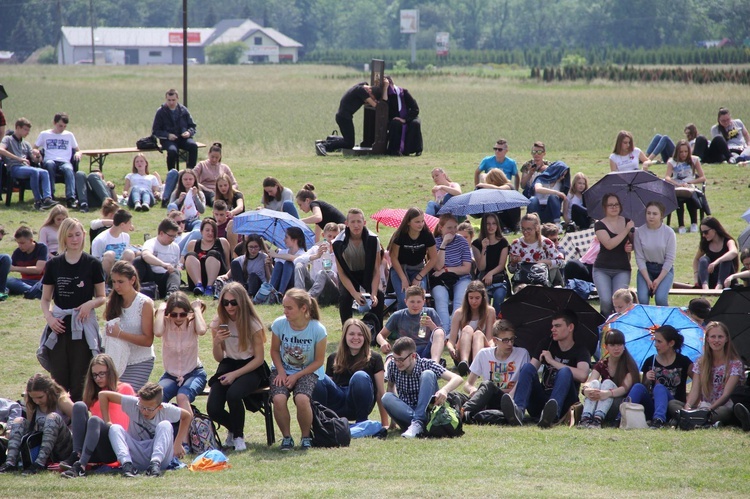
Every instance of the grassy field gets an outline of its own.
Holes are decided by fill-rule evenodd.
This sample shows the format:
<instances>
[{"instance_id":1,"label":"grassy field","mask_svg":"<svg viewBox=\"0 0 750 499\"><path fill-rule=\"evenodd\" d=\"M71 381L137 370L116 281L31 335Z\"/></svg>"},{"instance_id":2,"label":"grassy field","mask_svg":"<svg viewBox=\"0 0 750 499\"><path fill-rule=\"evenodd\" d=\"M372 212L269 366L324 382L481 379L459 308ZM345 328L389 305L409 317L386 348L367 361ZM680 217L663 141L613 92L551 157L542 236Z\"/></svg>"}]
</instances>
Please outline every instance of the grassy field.
<instances>
[{"instance_id":1,"label":"grassy field","mask_svg":"<svg viewBox=\"0 0 750 499\"><path fill-rule=\"evenodd\" d=\"M396 81L411 90L421 105L426 152L419 158L369 158L315 157L312 143L335 128L333 117L342 92L355 82L335 78L349 69L311 66L191 67L189 107L198 125L198 141L224 143L224 161L232 167L251 208L259 202L262 178L273 174L294 191L306 182L313 182L320 197L344 210L357 205L369 215L383 207L425 206L432 183L429 173L434 166L444 167L452 178L469 190L474 169L500 135L510 141L510 156L523 163L534 140L546 142L549 159L560 159L595 180L608 171L607 159L619 129L633 130L637 146L644 148L655 131L679 138L686 122L693 122L706 134L720 106L728 106L736 117L750 119L750 107L745 88L730 86L575 84L544 84L463 77ZM747 436L731 429L700 432L584 432L562 429L470 427L460 440L404 442L393 432L387 441L357 440L347 449L286 454L265 447L261 417L249 414L246 425L247 453L229 456L233 467L228 472L196 476L186 471L170 474L159 482L102 477L65 483L52 474L35 478L3 477L3 488L16 496L128 495L199 496L469 496L672 496L735 497L750 486L746 463L750 457ZM55 111L70 113L70 127L83 149L130 146L149 132L153 115L168 87L181 88L181 67L73 68L4 66L0 80L11 97L2 104L9 123L24 115L34 123L30 139L49 126ZM29 376L40 369L34 355L43 323L38 303L13 297L0 305L0 338L5 356L0 372L0 395L17 398ZM748 206L747 168L714 165L706 168L708 197L715 215L737 236L746 225L739 217ZM10 209L0 208L0 221L11 234L22 222L38 230L45 217L14 201ZM689 281L698 234L678 235L677 280ZM133 242L141 242L143 233L155 234L162 210L135 214ZM106 162L104 174L121 188L132 158L112 156ZM337 309L328 307L323 313L331 352L341 337ZM208 340L201 345L201 357L210 374L215 368ZM260 314L267 325L281 313L280 307L261 307ZM157 153L147 153L153 167L165 174L164 158ZM0 242L1 253L10 253L15 246L10 236ZM152 380L161 374L160 341L156 342L157 361ZM96 213L74 215L87 224ZM216 304L208 303L207 319L214 317ZM392 230L381 229L380 236L386 242Z\"/></svg>"}]
</instances>

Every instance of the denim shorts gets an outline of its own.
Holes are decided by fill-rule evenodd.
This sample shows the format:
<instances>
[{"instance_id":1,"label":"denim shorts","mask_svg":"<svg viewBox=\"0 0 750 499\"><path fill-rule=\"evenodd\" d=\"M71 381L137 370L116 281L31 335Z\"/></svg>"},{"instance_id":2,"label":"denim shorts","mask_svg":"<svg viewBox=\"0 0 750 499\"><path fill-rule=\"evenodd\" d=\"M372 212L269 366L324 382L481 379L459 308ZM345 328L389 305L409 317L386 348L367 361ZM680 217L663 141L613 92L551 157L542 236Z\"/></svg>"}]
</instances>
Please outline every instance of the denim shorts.
<instances>
[{"instance_id":1,"label":"denim shorts","mask_svg":"<svg viewBox=\"0 0 750 499\"><path fill-rule=\"evenodd\" d=\"M168 402L179 394L183 394L187 396L189 401L193 402L198 394L202 393L207 383L207 375L203 367L200 366L184 376L182 385L178 385L176 377L164 372L158 383L163 387L163 401Z\"/></svg>"}]
</instances>

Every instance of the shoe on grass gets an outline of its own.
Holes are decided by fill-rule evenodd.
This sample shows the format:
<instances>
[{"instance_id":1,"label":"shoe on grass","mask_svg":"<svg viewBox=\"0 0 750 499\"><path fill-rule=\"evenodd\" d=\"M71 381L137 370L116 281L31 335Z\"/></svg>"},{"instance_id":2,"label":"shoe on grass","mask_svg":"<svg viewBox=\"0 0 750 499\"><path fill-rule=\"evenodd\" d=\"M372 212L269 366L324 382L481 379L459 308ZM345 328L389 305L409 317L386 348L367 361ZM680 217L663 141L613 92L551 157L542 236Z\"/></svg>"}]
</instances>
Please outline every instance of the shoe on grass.
<instances>
[{"instance_id":1,"label":"shoe on grass","mask_svg":"<svg viewBox=\"0 0 750 499\"><path fill-rule=\"evenodd\" d=\"M400 435L404 438L409 438L407 439L415 438L421 435L424 430L422 422L417 420L413 420L409 426L406 431Z\"/></svg>"},{"instance_id":2,"label":"shoe on grass","mask_svg":"<svg viewBox=\"0 0 750 499\"><path fill-rule=\"evenodd\" d=\"M62 470L68 470L73 468L74 464L80 459L80 455L74 451L64 460L59 463L59 468Z\"/></svg>"},{"instance_id":3,"label":"shoe on grass","mask_svg":"<svg viewBox=\"0 0 750 499\"><path fill-rule=\"evenodd\" d=\"M543 428L550 428L557 417L558 405L556 400L550 399L545 403L539 423L539 426Z\"/></svg>"},{"instance_id":4,"label":"shoe on grass","mask_svg":"<svg viewBox=\"0 0 750 499\"><path fill-rule=\"evenodd\" d=\"M327 156L327 152L326 148L325 143L321 142L316 142L315 147L316 154L319 156Z\"/></svg>"},{"instance_id":5,"label":"shoe on grass","mask_svg":"<svg viewBox=\"0 0 750 499\"><path fill-rule=\"evenodd\" d=\"M201 296L205 294L205 289L202 283L197 283L194 288L193 290L193 294L197 296Z\"/></svg>"},{"instance_id":6,"label":"shoe on grass","mask_svg":"<svg viewBox=\"0 0 750 499\"><path fill-rule=\"evenodd\" d=\"M684 226L680 226L678 229L678 233L681 234L686 234L686 228Z\"/></svg>"},{"instance_id":7,"label":"shoe on grass","mask_svg":"<svg viewBox=\"0 0 750 499\"><path fill-rule=\"evenodd\" d=\"M523 426L523 411L517 407L513 399L510 394L504 393L501 399L501 409L506 420L511 426Z\"/></svg>"},{"instance_id":8,"label":"shoe on grass","mask_svg":"<svg viewBox=\"0 0 750 499\"><path fill-rule=\"evenodd\" d=\"M233 439L233 445L235 452L239 452L244 451L247 449L246 444L244 440L244 437L237 437Z\"/></svg>"},{"instance_id":9,"label":"shoe on grass","mask_svg":"<svg viewBox=\"0 0 750 499\"><path fill-rule=\"evenodd\" d=\"M40 204L41 209L46 210L47 210L59 204L58 202L53 200L51 197L47 197L42 200Z\"/></svg>"},{"instance_id":10,"label":"shoe on grass","mask_svg":"<svg viewBox=\"0 0 750 499\"><path fill-rule=\"evenodd\" d=\"M303 437L301 440L300 450L305 451L309 450L312 446L312 438L310 437Z\"/></svg>"},{"instance_id":11,"label":"shoe on grass","mask_svg":"<svg viewBox=\"0 0 750 499\"><path fill-rule=\"evenodd\" d=\"M290 435L289 437L283 437L282 441L280 445L280 450L283 451L288 451L293 450L295 444L293 439Z\"/></svg>"},{"instance_id":12,"label":"shoe on grass","mask_svg":"<svg viewBox=\"0 0 750 499\"><path fill-rule=\"evenodd\" d=\"M121 476L125 478L132 478L137 476L137 470L135 470L132 462L126 462L121 464Z\"/></svg>"},{"instance_id":13,"label":"shoe on grass","mask_svg":"<svg viewBox=\"0 0 750 499\"><path fill-rule=\"evenodd\" d=\"M80 462L76 460L70 468L62 473L60 477L68 479L82 478L86 476L86 474Z\"/></svg>"},{"instance_id":14,"label":"shoe on grass","mask_svg":"<svg viewBox=\"0 0 750 499\"><path fill-rule=\"evenodd\" d=\"M160 477L162 474L161 467L161 463L158 461L154 460L152 461L151 461L148 468L146 472L146 475L152 477Z\"/></svg>"},{"instance_id":15,"label":"shoe on grass","mask_svg":"<svg viewBox=\"0 0 750 499\"><path fill-rule=\"evenodd\" d=\"M469 364L465 361L461 361L457 366L457 370L459 375L461 376L465 376L469 374L470 370L469 368Z\"/></svg>"}]
</instances>

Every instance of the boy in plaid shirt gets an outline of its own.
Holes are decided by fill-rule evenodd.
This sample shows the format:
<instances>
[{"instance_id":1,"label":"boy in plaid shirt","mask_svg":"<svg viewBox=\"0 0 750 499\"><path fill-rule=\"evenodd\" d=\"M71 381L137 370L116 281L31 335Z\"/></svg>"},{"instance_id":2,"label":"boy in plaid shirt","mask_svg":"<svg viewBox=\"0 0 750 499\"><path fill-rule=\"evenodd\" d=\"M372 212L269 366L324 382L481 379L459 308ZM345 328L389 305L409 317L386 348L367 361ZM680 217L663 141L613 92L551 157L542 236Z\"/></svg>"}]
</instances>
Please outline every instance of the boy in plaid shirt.
<instances>
[{"instance_id":1,"label":"boy in plaid shirt","mask_svg":"<svg viewBox=\"0 0 750 499\"><path fill-rule=\"evenodd\" d=\"M392 350L393 356L387 363L385 380L387 384L387 390L382 399L383 406L394 421L402 428L407 428L401 437L414 438L423 433L427 420L426 410L431 398L435 395L435 404L440 406L447 398L447 394L460 386L463 381L461 377L447 370L432 360L419 357L416 353L416 346L412 338L402 337L395 341ZM438 377L448 382L443 388L438 389Z\"/></svg>"}]
</instances>

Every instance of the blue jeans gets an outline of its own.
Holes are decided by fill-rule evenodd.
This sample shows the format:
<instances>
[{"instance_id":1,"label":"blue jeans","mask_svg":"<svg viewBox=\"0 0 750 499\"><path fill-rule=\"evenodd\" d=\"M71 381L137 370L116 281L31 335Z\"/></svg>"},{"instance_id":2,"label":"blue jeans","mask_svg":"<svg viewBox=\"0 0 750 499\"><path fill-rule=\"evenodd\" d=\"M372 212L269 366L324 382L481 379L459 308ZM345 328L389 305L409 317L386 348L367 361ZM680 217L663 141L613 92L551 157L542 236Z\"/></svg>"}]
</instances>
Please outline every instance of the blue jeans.
<instances>
[{"instance_id":1,"label":"blue jeans","mask_svg":"<svg viewBox=\"0 0 750 499\"><path fill-rule=\"evenodd\" d=\"M138 187L132 187L129 195L128 202L128 208L134 208L136 203L141 203L142 205L146 205L150 207L154 205L155 199L152 192L146 189Z\"/></svg>"},{"instance_id":2,"label":"blue jeans","mask_svg":"<svg viewBox=\"0 0 750 499\"><path fill-rule=\"evenodd\" d=\"M278 261L275 262L271 276L270 283L276 290L283 294L290 286L294 273L294 263L291 261Z\"/></svg>"},{"instance_id":3,"label":"blue jeans","mask_svg":"<svg viewBox=\"0 0 750 499\"><path fill-rule=\"evenodd\" d=\"M668 295L674 279L674 268L672 268L664 278L657 288L654 296L656 306L668 306ZM649 289L640 271L637 274L637 288L638 302L645 305L649 304ZM653 281L661 272L661 265L659 265L659 271L654 273L650 271L648 272L651 280Z\"/></svg>"},{"instance_id":4,"label":"blue jeans","mask_svg":"<svg viewBox=\"0 0 750 499\"><path fill-rule=\"evenodd\" d=\"M11 257L6 254L0 254L0 293L6 293L6 287L10 270L12 263Z\"/></svg>"},{"instance_id":5,"label":"blue jeans","mask_svg":"<svg viewBox=\"0 0 750 499\"><path fill-rule=\"evenodd\" d=\"M447 330L450 330L451 313L450 309L451 305L451 301L449 291L445 286L432 286L431 293L435 301L435 308L441 321L440 326ZM460 278L453 287L452 310L454 311L460 308L467 288L471 281L470 275L460 276Z\"/></svg>"},{"instance_id":6,"label":"blue jeans","mask_svg":"<svg viewBox=\"0 0 750 499\"><path fill-rule=\"evenodd\" d=\"M188 231L180 241L178 245L180 248L182 256L186 256L188 252L187 248L190 241L200 239L201 237L200 229L196 227L196 229Z\"/></svg>"},{"instance_id":7,"label":"blue jeans","mask_svg":"<svg viewBox=\"0 0 750 499\"><path fill-rule=\"evenodd\" d=\"M498 312L500 306L503 302L508 292L508 284L504 282L503 283L491 284L487 289L487 293L489 299L490 297L492 301L492 305Z\"/></svg>"},{"instance_id":8,"label":"blue jeans","mask_svg":"<svg viewBox=\"0 0 750 499\"><path fill-rule=\"evenodd\" d=\"M547 200L547 204L543 206L535 195L530 200L529 204L527 207L527 213L536 213L539 215L541 223L556 223L560 222L561 214L561 199L555 195L550 195Z\"/></svg>"},{"instance_id":9,"label":"blue jeans","mask_svg":"<svg viewBox=\"0 0 750 499\"><path fill-rule=\"evenodd\" d=\"M392 267L390 270L390 281L396 295L396 299L397 311L406 308L405 301L405 293L402 287L402 282L397 272ZM409 279L409 283L423 270L424 266L414 267L401 265L404 271ZM423 278L420 284L423 289L427 290L427 278L423 274Z\"/></svg>"},{"instance_id":10,"label":"blue jeans","mask_svg":"<svg viewBox=\"0 0 750 499\"><path fill-rule=\"evenodd\" d=\"M22 295L28 299L41 299L42 295L42 279L38 280L14 278L8 278L6 285L10 295Z\"/></svg>"},{"instance_id":11,"label":"blue jeans","mask_svg":"<svg viewBox=\"0 0 750 499\"><path fill-rule=\"evenodd\" d=\"M165 208L173 192L176 188L178 181L179 171L175 169L170 169L166 176L163 195L162 198L162 204Z\"/></svg>"},{"instance_id":12,"label":"blue jeans","mask_svg":"<svg viewBox=\"0 0 750 499\"><path fill-rule=\"evenodd\" d=\"M283 201L282 211L291 215L295 217L295 218L299 218L299 215L295 205L293 201Z\"/></svg>"},{"instance_id":13,"label":"blue jeans","mask_svg":"<svg viewBox=\"0 0 750 499\"><path fill-rule=\"evenodd\" d=\"M72 164L69 162L46 160L44 163L44 168L48 170L50 189L51 195L54 196L55 190L55 178L57 172L62 172L64 179L66 199L75 199L75 173Z\"/></svg>"},{"instance_id":14,"label":"blue jeans","mask_svg":"<svg viewBox=\"0 0 750 499\"><path fill-rule=\"evenodd\" d=\"M13 166L11 169L11 177L14 179L27 179L29 180L31 191L36 202L51 197L49 174L46 170L30 166Z\"/></svg>"},{"instance_id":15,"label":"blue jeans","mask_svg":"<svg viewBox=\"0 0 750 499\"><path fill-rule=\"evenodd\" d=\"M532 417L540 416L546 402L551 399L556 400L558 408L556 419L574 403L578 401L578 394L572 372L567 366L559 369L555 377L553 389L549 392L542 386L536 367L530 363L526 363L519 373L514 397L514 401L521 410L527 410Z\"/></svg>"},{"instance_id":16,"label":"blue jeans","mask_svg":"<svg viewBox=\"0 0 750 499\"><path fill-rule=\"evenodd\" d=\"M413 408L398 397L395 393L387 392L383 395L382 400L383 405L386 411L396 422L402 429L406 429L410 425L412 421L420 421L425 427L427 420L426 410L431 398L438 390L437 376L432 370L426 370L421 373L417 405Z\"/></svg>"},{"instance_id":17,"label":"blue jeans","mask_svg":"<svg viewBox=\"0 0 750 499\"><path fill-rule=\"evenodd\" d=\"M358 422L367 420L375 404L375 399L372 378L363 371L357 371L352 375L348 386L338 386L327 374L319 379L313 392L312 399L331 409L340 416Z\"/></svg>"},{"instance_id":18,"label":"blue jeans","mask_svg":"<svg viewBox=\"0 0 750 499\"><path fill-rule=\"evenodd\" d=\"M640 404L644 406L644 411L647 419L659 419L665 423L667 420L667 414L669 401L675 398L664 385L658 383L653 386L653 394L651 394L646 386L640 383L636 383L631 389L628 395L632 402Z\"/></svg>"},{"instance_id":19,"label":"blue jeans","mask_svg":"<svg viewBox=\"0 0 750 499\"><path fill-rule=\"evenodd\" d=\"M76 193L78 200L81 205L86 205L90 207L101 207L105 199L110 197L110 191L102 177L95 173L91 173L87 175L81 171L77 171L75 175Z\"/></svg>"},{"instance_id":20,"label":"blue jeans","mask_svg":"<svg viewBox=\"0 0 750 499\"><path fill-rule=\"evenodd\" d=\"M193 402L198 394L202 393L207 383L207 375L203 367L199 366L189 373L183 376L183 381L182 385L178 385L177 378L165 372L161 377L158 383L163 388L163 401L168 402L179 394L183 394L187 396L189 401Z\"/></svg>"},{"instance_id":21,"label":"blue jeans","mask_svg":"<svg viewBox=\"0 0 750 499\"><path fill-rule=\"evenodd\" d=\"M612 300L612 296L615 290L629 287L631 273L629 270L605 269L594 266L592 272L592 277L598 293L599 297L601 313L605 318L612 314L613 310Z\"/></svg>"},{"instance_id":22,"label":"blue jeans","mask_svg":"<svg viewBox=\"0 0 750 499\"><path fill-rule=\"evenodd\" d=\"M435 201L428 201L425 211L425 214L436 216L438 212L442 207L453 195L447 194L443 198L442 203L438 203Z\"/></svg>"},{"instance_id":23,"label":"blue jeans","mask_svg":"<svg viewBox=\"0 0 750 499\"><path fill-rule=\"evenodd\" d=\"M646 151L646 155L649 156L652 154L657 155L661 155L662 160L665 164L669 158L673 156L675 149L675 145L671 139L668 136L656 134L652 139Z\"/></svg>"}]
</instances>

